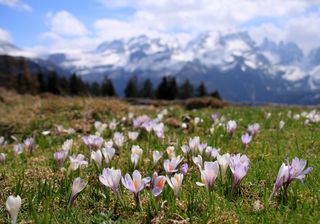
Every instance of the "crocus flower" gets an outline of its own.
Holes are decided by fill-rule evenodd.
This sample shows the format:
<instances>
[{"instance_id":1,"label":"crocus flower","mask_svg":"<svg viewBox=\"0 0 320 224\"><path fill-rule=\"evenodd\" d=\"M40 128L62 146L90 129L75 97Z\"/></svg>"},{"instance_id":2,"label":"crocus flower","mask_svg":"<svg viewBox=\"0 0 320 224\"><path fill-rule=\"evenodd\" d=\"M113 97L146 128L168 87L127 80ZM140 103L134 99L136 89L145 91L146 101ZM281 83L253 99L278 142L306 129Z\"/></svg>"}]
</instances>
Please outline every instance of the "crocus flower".
<instances>
[{"instance_id":1,"label":"crocus flower","mask_svg":"<svg viewBox=\"0 0 320 224\"><path fill-rule=\"evenodd\" d=\"M174 146L171 146L167 147L166 151L169 157L170 158L175 157L175 150Z\"/></svg>"},{"instance_id":2,"label":"crocus flower","mask_svg":"<svg viewBox=\"0 0 320 224\"><path fill-rule=\"evenodd\" d=\"M152 193L157 199L158 197L161 193L165 185L166 179L166 177L164 176L158 176L158 174L159 173L155 172L152 177L151 181L151 185Z\"/></svg>"},{"instance_id":3,"label":"crocus flower","mask_svg":"<svg viewBox=\"0 0 320 224\"><path fill-rule=\"evenodd\" d=\"M139 159L141 156L143 152L143 150L139 147L141 146L133 145L131 149L131 161L134 165L135 167L138 163Z\"/></svg>"},{"instance_id":4,"label":"crocus flower","mask_svg":"<svg viewBox=\"0 0 320 224\"><path fill-rule=\"evenodd\" d=\"M103 169L102 175L99 176L99 179L102 184L108 187L118 196L119 196L119 184L122 176L121 175L121 171L120 169L106 168L108 169Z\"/></svg>"},{"instance_id":5,"label":"crocus flower","mask_svg":"<svg viewBox=\"0 0 320 224\"><path fill-rule=\"evenodd\" d=\"M96 134L99 135L100 135L104 132L107 127L107 124L103 123L99 121L96 121L94 124L96 130Z\"/></svg>"},{"instance_id":6,"label":"crocus flower","mask_svg":"<svg viewBox=\"0 0 320 224\"><path fill-rule=\"evenodd\" d=\"M209 190L211 190L219 173L219 165L217 161L213 162L205 162L204 164L204 168L205 169L201 170L201 181L203 182L197 182L195 183L199 186L204 186Z\"/></svg>"},{"instance_id":7,"label":"crocus flower","mask_svg":"<svg viewBox=\"0 0 320 224\"><path fill-rule=\"evenodd\" d=\"M4 163L6 158L6 154L2 153L0 153L0 163Z\"/></svg>"},{"instance_id":8,"label":"crocus flower","mask_svg":"<svg viewBox=\"0 0 320 224\"><path fill-rule=\"evenodd\" d=\"M220 148L216 149L218 148L212 148L211 155L212 158L217 158L217 156L218 156L220 152Z\"/></svg>"},{"instance_id":9,"label":"crocus flower","mask_svg":"<svg viewBox=\"0 0 320 224\"><path fill-rule=\"evenodd\" d=\"M279 128L280 130L283 129L283 128L285 124L285 123L282 119L279 123Z\"/></svg>"},{"instance_id":10,"label":"crocus flower","mask_svg":"<svg viewBox=\"0 0 320 224\"><path fill-rule=\"evenodd\" d=\"M134 141L138 138L139 134L139 132L128 132L128 136L130 140Z\"/></svg>"},{"instance_id":11,"label":"crocus flower","mask_svg":"<svg viewBox=\"0 0 320 224\"><path fill-rule=\"evenodd\" d=\"M0 147L2 147L6 144L4 136L0 136Z\"/></svg>"},{"instance_id":12,"label":"crocus flower","mask_svg":"<svg viewBox=\"0 0 320 224\"><path fill-rule=\"evenodd\" d=\"M16 224L18 215L21 205L21 200L20 196L14 197L16 196L9 196L6 202L6 209L10 214L11 218L11 222L12 224Z\"/></svg>"},{"instance_id":13,"label":"crocus flower","mask_svg":"<svg viewBox=\"0 0 320 224\"><path fill-rule=\"evenodd\" d=\"M199 144L198 147L199 154L201 154L201 156L204 150L205 148L206 150L207 144L205 143L201 144Z\"/></svg>"},{"instance_id":14,"label":"crocus flower","mask_svg":"<svg viewBox=\"0 0 320 224\"><path fill-rule=\"evenodd\" d=\"M186 163L182 164L180 169L182 174L185 174L183 175L187 174L188 170L188 165L189 164Z\"/></svg>"},{"instance_id":15,"label":"crocus flower","mask_svg":"<svg viewBox=\"0 0 320 224\"><path fill-rule=\"evenodd\" d=\"M102 154L100 150L99 149L96 151L92 151L91 154L91 160L93 160L97 166L97 167L101 167L102 165Z\"/></svg>"},{"instance_id":16,"label":"crocus flower","mask_svg":"<svg viewBox=\"0 0 320 224\"><path fill-rule=\"evenodd\" d=\"M32 138L28 138L24 140L24 143L28 150L29 150L30 154L32 154L34 147L34 139Z\"/></svg>"},{"instance_id":17,"label":"crocus flower","mask_svg":"<svg viewBox=\"0 0 320 224\"><path fill-rule=\"evenodd\" d=\"M73 182L72 187L72 191L69 201L69 205L73 205L72 204L75 199L79 194L87 185L88 182L84 180L79 177L77 177Z\"/></svg>"},{"instance_id":18,"label":"crocus flower","mask_svg":"<svg viewBox=\"0 0 320 224\"><path fill-rule=\"evenodd\" d=\"M59 169L63 167L64 162L66 159L68 155L67 151L58 151L54 153L54 158L56 162L57 168Z\"/></svg>"},{"instance_id":19,"label":"crocus flower","mask_svg":"<svg viewBox=\"0 0 320 224\"><path fill-rule=\"evenodd\" d=\"M110 162L111 162L112 159L115 154L115 149L112 147L106 147L102 149L102 153L105 159L106 165L108 167Z\"/></svg>"},{"instance_id":20,"label":"crocus flower","mask_svg":"<svg viewBox=\"0 0 320 224\"><path fill-rule=\"evenodd\" d=\"M232 120L228 121L227 124L226 129L228 134L233 135L233 134L235 131L237 127L237 125L236 121Z\"/></svg>"},{"instance_id":21,"label":"crocus flower","mask_svg":"<svg viewBox=\"0 0 320 224\"><path fill-rule=\"evenodd\" d=\"M92 150L95 149L100 149L102 146L104 141L103 138L100 137L95 135L89 135L87 136L83 136L82 139L85 144L88 148Z\"/></svg>"},{"instance_id":22,"label":"crocus flower","mask_svg":"<svg viewBox=\"0 0 320 224\"><path fill-rule=\"evenodd\" d=\"M241 138L243 145L245 149L247 148L252 139L252 135L251 137L247 132L246 134L242 135Z\"/></svg>"},{"instance_id":23,"label":"crocus flower","mask_svg":"<svg viewBox=\"0 0 320 224\"><path fill-rule=\"evenodd\" d=\"M269 201L271 201L271 199L278 189L285 185L284 187L287 188L292 181L296 179L299 180L303 181L305 177L306 174L310 173L313 169L312 167L307 167L309 168L305 169L307 162L304 160L300 159L296 157L296 158L293 159L291 165L288 161L288 165L282 164L279 170L272 194L270 196Z\"/></svg>"},{"instance_id":24,"label":"crocus flower","mask_svg":"<svg viewBox=\"0 0 320 224\"><path fill-rule=\"evenodd\" d=\"M225 181L226 172L230 162L230 155L229 153L225 153L227 154L219 155L217 156L217 160L220 166L222 178L223 184Z\"/></svg>"},{"instance_id":25,"label":"crocus flower","mask_svg":"<svg viewBox=\"0 0 320 224\"><path fill-rule=\"evenodd\" d=\"M14 156L16 156L22 154L24 150L24 145L22 144L16 144L18 145L14 145L13 150Z\"/></svg>"},{"instance_id":26,"label":"crocus flower","mask_svg":"<svg viewBox=\"0 0 320 224\"><path fill-rule=\"evenodd\" d=\"M173 189L175 197L177 197L180 189L181 188L184 175L182 174L175 174L174 176L170 178L167 175L167 181L170 187Z\"/></svg>"},{"instance_id":27,"label":"crocus flower","mask_svg":"<svg viewBox=\"0 0 320 224\"><path fill-rule=\"evenodd\" d=\"M217 113L213 113L212 115L211 113L211 118L214 122L218 117L218 114Z\"/></svg>"},{"instance_id":28,"label":"crocus flower","mask_svg":"<svg viewBox=\"0 0 320 224\"><path fill-rule=\"evenodd\" d=\"M199 155L196 157L192 157L192 159L196 166L197 165L199 168L200 170L202 167L203 162L202 157L203 156Z\"/></svg>"},{"instance_id":29,"label":"crocus flower","mask_svg":"<svg viewBox=\"0 0 320 224\"><path fill-rule=\"evenodd\" d=\"M113 146L113 141L111 140L107 141L106 141L104 145L106 148L112 148Z\"/></svg>"},{"instance_id":30,"label":"crocus flower","mask_svg":"<svg viewBox=\"0 0 320 224\"><path fill-rule=\"evenodd\" d=\"M113 140L116 146L120 148L123 146L124 142L124 138L123 134L119 132L115 132L114 135Z\"/></svg>"},{"instance_id":31,"label":"crocus flower","mask_svg":"<svg viewBox=\"0 0 320 224\"><path fill-rule=\"evenodd\" d=\"M186 145L182 145L181 148L181 149L185 155L186 157L190 151L190 147Z\"/></svg>"},{"instance_id":32,"label":"crocus flower","mask_svg":"<svg viewBox=\"0 0 320 224\"><path fill-rule=\"evenodd\" d=\"M69 157L70 161L70 165L68 171L70 174L70 171L73 171L78 169L79 168L88 164L88 162L84 160L84 155L80 154L76 155L78 156L73 155Z\"/></svg>"},{"instance_id":33,"label":"crocus flower","mask_svg":"<svg viewBox=\"0 0 320 224\"><path fill-rule=\"evenodd\" d=\"M181 162L184 159L179 156L178 157L174 157L170 160L168 160L168 159L164 161L164 168L167 173L173 173L178 171L177 168L177 167Z\"/></svg>"},{"instance_id":34,"label":"crocus flower","mask_svg":"<svg viewBox=\"0 0 320 224\"><path fill-rule=\"evenodd\" d=\"M153 151L153 166L156 166L157 162L162 158L163 154L162 152L157 151Z\"/></svg>"},{"instance_id":35,"label":"crocus flower","mask_svg":"<svg viewBox=\"0 0 320 224\"><path fill-rule=\"evenodd\" d=\"M121 178L122 183L124 186L126 188L133 193L137 204L138 206L140 203L140 198L139 200L140 193L145 187L148 182L150 182L150 178L144 178L142 179L140 172L137 170L135 170L132 175L132 179L131 176L127 173L125 176L125 178Z\"/></svg>"},{"instance_id":36,"label":"crocus flower","mask_svg":"<svg viewBox=\"0 0 320 224\"><path fill-rule=\"evenodd\" d=\"M246 155L242 155L238 154L230 157L230 162L229 166L233 175L233 189L239 185L241 180L246 176L249 166L249 160L247 156Z\"/></svg>"},{"instance_id":37,"label":"crocus flower","mask_svg":"<svg viewBox=\"0 0 320 224\"><path fill-rule=\"evenodd\" d=\"M192 153L194 153L196 149L197 149L200 144L200 138L201 137L197 136L193 138L190 138L189 141L189 148L191 149Z\"/></svg>"},{"instance_id":38,"label":"crocus flower","mask_svg":"<svg viewBox=\"0 0 320 224\"><path fill-rule=\"evenodd\" d=\"M62 146L62 150L66 152L67 152L68 155L69 152L72 148L73 144L73 140L71 139L69 139L65 141Z\"/></svg>"},{"instance_id":39,"label":"crocus flower","mask_svg":"<svg viewBox=\"0 0 320 224\"><path fill-rule=\"evenodd\" d=\"M260 130L260 125L258 123L254 123L254 124L248 126L247 130L250 134L250 135L254 137Z\"/></svg>"},{"instance_id":40,"label":"crocus flower","mask_svg":"<svg viewBox=\"0 0 320 224\"><path fill-rule=\"evenodd\" d=\"M114 119L109 123L109 127L111 130L115 130L116 129L118 124L116 120Z\"/></svg>"},{"instance_id":41,"label":"crocus flower","mask_svg":"<svg viewBox=\"0 0 320 224\"><path fill-rule=\"evenodd\" d=\"M154 132L159 139L163 139L164 137L164 124L162 123L160 123L156 125L153 127Z\"/></svg>"}]
</instances>

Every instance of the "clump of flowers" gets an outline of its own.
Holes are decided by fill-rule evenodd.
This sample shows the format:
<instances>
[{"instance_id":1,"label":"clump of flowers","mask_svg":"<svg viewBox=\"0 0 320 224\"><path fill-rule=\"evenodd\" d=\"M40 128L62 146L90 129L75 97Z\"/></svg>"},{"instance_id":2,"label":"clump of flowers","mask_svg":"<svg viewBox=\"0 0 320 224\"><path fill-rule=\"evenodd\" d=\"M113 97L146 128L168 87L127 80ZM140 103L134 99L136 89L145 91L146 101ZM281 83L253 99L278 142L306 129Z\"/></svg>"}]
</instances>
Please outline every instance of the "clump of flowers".
<instances>
[{"instance_id":1,"label":"clump of flowers","mask_svg":"<svg viewBox=\"0 0 320 224\"><path fill-rule=\"evenodd\" d=\"M102 138L99 136L94 135L91 135L87 136L83 136L82 139L86 146L91 150L96 150L101 148L104 142L103 138Z\"/></svg>"},{"instance_id":2,"label":"clump of flowers","mask_svg":"<svg viewBox=\"0 0 320 224\"><path fill-rule=\"evenodd\" d=\"M247 174L249 167L249 160L247 156L246 155L242 155L238 154L230 157L230 162L229 166L231 170L233 177L232 189L235 190L239 185L241 181Z\"/></svg>"},{"instance_id":3,"label":"clump of flowers","mask_svg":"<svg viewBox=\"0 0 320 224\"><path fill-rule=\"evenodd\" d=\"M286 191L290 184L293 180L299 180L303 182L304 179L306 174L310 173L313 169L314 168L310 167L306 168L307 163L306 160L300 159L296 157L292 160L292 162L290 165L289 160L286 166L283 162L279 170L272 194L270 196L269 201L270 201L277 191L279 189L283 187L286 193Z\"/></svg>"}]
</instances>

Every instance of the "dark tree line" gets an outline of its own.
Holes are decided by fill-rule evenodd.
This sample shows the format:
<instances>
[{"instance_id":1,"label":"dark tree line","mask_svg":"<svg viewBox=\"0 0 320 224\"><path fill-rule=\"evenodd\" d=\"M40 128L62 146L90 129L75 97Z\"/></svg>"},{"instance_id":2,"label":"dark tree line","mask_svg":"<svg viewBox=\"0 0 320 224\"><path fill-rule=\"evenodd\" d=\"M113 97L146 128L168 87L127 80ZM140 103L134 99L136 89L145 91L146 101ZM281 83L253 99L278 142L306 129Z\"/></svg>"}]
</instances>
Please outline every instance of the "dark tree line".
<instances>
[{"instance_id":1,"label":"dark tree line","mask_svg":"<svg viewBox=\"0 0 320 224\"><path fill-rule=\"evenodd\" d=\"M50 93L58 95L83 96L91 95L94 96L117 96L116 92L112 82L110 79L106 78L100 84L96 82L90 83L85 82L75 74L72 75L68 78L63 76L59 76L56 72L50 72L44 76L41 72L36 75L32 75L28 70L23 72L17 74L19 75L5 75L4 81L2 86L10 89L14 89L18 92L22 94L28 93L31 94Z\"/></svg>"},{"instance_id":2,"label":"dark tree line","mask_svg":"<svg viewBox=\"0 0 320 224\"><path fill-rule=\"evenodd\" d=\"M95 96L115 96L117 95L111 79L106 76L101 83L96 82L90 83L84 81L75 74L74 74L69 77L60 76L54 71L43 74L40 72L37 74L32 74L30 67L25 60L12 60L10 58L2 64L0 62L0 85L9 89L13 89L22 94L28 93L33 94L50 93L58 95L81 96L86 96L90 95ZM133 77L129 79L125 88L124 93L127 98L145 98L171 100L178 99L187 99L191 97L201 97L210 95L217 98L220 98L219 93L216 91L209 94L204 83L202 82L198 85L194 85L187 79L178 84L175 78L169 76L163 77L158 85L155 87L149 78L140 83L135 75Z\"/></svg>"},{"instance_id":3,"label":"dark tree line","mask_svg":"<svg viewBox=\"0 0 320 224\"><path fill-rule=\"evenodd\" d=\"M125 96L128 98L141 98L162 99L166 100L183 99L187 99L193 97L197 97L212 96L216 98L220 99L220 94L216 91L209 94L206 87L202 81L198 86L193 86L189 80L187 79L179 85L174 77L163 77L160 82L156 88L154 88L152 83L150 79L146 79L141 85L139 85L137 77L132 77L128 82L125 89Z\"/></svg>"}]
</instances>

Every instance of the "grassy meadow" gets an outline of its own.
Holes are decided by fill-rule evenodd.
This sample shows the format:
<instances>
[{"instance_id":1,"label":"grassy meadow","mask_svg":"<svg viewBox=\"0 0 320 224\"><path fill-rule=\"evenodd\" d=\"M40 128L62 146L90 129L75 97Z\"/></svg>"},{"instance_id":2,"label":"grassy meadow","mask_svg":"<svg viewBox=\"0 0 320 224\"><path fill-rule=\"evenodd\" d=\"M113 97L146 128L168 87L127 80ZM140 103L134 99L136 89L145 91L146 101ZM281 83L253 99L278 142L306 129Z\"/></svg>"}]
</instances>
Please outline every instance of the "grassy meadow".
<instances>
[{"instance_id":1,"label":"grassy meadow","mask_svg":"<svg viewBox=\"0 0 320 224\"><path fill-rule=\"evenodd\" d=\"M0 99L0 134L6 142L0 148L0 152L6 155L5 160L0 163L0 223L10 223L10 217L6 209L6 200L11 195L20 196L22 200L17 223L259 223L320 223L320 122L308 117L313 108L293 107L242 107L228 106L220 109L206 108L187 110L180 105L160 106L136 106L116 99L96 98L66 98L54 96L23 96L1 90ZM99 135L106 141L113 140L114 155L107 167L120 169L123 177L127 172L131 176L134 170L138 170L143 177L151 177L155 171L160 175L170 177L175 176L165 171L164 161L172 156L167 148L173 145L175 157L180 155L184 159L178 164L176 173L181 173L181 165L187 163L188 169L184 174L183 181L176 198L167 180L157 200L152 193L150 183L146 183L140 194L140 204L136 204L133 194L120 182L118 196L98 179L107 163L103 157L101 166L91 159L92 148L88 148L81 137L89 135ZM211 191L195 183L201 181L200 169L191 158L202 154L203 161L216 161L215 156L208 155L204 149L202 153L197 149L186 154L181 150L181 145L189 145L189 139L199 136L201 142L220 150L219 154L245 154L249 159L249 169L237 188L232 189L232 172L228 167L224 183L220 172L215 181ZM303 183L298 180L292 181L286 191L280 188L269 202L280 166L296 157L307 160L307 167L313 167L312 171L306 175ZM133 120L142 115L146 115L151 119L158 118L156 122L164 124L163 138L146 128L135 126ZM53 153L62 150L63 143L70 138L74 141L62 168L58 168ZM262 127L245 149L240 137L247 132L248 126L256 122ZM88 183L75 199L73 203L69 203L73 182L78 176ZM36 140L31 154L25 146L23 152L15 155L13 148L30 136ZM84 159L89 164L70 171L70 155L84 154ZM131 159L132 146L140 146L142 150L135 167ZM228 134L225 126L230 119L236 121L237 126L233 134ZM115 142L114 136L116 132L122 133L124 137L123 145L119 147ZM153 150L163 152L162 158L154 165ZM128 131L140 132L138 137L135 141L128 138ZM99 132L95 126L96 120L106 124L106 128ZM214 113L218 114L215 122L210 115ZM280 120L284 122L283 128L279 127Z\"/></svg>"}]
</instances>

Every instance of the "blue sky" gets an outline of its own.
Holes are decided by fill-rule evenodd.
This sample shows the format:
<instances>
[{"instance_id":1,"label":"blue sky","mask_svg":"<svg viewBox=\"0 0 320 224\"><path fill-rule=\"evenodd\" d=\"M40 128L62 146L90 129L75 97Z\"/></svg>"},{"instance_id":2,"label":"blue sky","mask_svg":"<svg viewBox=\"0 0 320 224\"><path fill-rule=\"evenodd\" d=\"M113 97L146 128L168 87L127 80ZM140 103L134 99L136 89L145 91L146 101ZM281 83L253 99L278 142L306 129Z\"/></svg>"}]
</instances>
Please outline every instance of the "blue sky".
<instances>
[{"instance_id":1,"label":"blue sky","mask_svg":"<svg viewBox=\"0 0 320 224\"><path fill-rule=\"evenodd\" d=\"M89 0L0 0L0 40L11 42L20 47L38 51L52 51L64 49L73 50L87 50L93 48L103 41L119 38L128 38L135 35L144 34L154 37L158 36L179 38L185 40L205 30L224 32L248 31L253 38L258 42L267 37L276 41L284 40L297 42L306 52L316 46L320 46L320 11L319 7L320 1L316 0L228 0L224 1L206 0Z\"/></svg>"}]
</instances>

